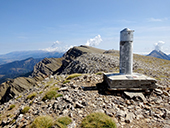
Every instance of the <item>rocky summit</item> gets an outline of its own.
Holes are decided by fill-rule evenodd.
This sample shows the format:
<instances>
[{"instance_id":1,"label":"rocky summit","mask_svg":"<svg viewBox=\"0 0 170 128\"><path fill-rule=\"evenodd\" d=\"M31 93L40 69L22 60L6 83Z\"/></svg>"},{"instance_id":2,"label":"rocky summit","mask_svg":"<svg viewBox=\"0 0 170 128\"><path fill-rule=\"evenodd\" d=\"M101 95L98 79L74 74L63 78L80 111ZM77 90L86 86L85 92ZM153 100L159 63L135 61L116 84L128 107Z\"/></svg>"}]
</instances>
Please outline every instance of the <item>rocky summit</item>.
<instances>
[{"instance_id":1,"label":"rocky summit","mask_svg":"<svg viewBox=\"0 0 170 128\"><path fill-rule=\"evenodd\" d=\"M102 112L109 116L115 121L118 128L166 128L170 127L170 81L169 77L170 73L170 61L156 58L138 55L134 54L134 61L133 68L134 72L140 73L155 78L159 86L150 93L146 93L138 91L109 91L105 88L105 84L103 81L103 72L118 72L119 68L119 52L114 50L107 51L85 46L78 47L75 47L66 52L62 59L46 59L35 66L31 78L17 78L12 81L8 81L0 86L1 101L0 110L0 126L5 128L26 127L26 128L32 126L36 118L40 116L47 115L56 120L60 117L68 117L72 120L70 124L67 125L68 128L77 128L81 127L81 123L86 116L94 112ZM54 123L52 127L58 127L60 126ZM6 101L5 97L8 93L8 98Z\"/></svg>"}]
</instances>

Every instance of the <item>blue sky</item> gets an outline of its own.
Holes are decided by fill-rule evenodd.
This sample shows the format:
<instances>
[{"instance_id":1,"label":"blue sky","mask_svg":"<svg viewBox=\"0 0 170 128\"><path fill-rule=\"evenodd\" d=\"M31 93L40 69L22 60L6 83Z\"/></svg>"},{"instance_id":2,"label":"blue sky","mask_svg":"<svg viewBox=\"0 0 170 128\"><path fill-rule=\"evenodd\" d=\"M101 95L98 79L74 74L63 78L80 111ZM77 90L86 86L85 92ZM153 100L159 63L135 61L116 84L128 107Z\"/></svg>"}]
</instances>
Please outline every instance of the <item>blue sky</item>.
<instances>
[{"instance_id":1,"label":"blue sky","mask_svg":"<svg viewBox=\"0 0 170 128\"><path fill-rule=\"evenodd\" d=\"M103 41L99 43L94 47L105 49L119 49L120 33L121 30L127 27L133 30L135 30L134 35L134 53L148 53L154 49L154 44L160 44L157 42L165 42L162 46L162 51L170 54L170 6L170 0L0 0L0 54L3 54L14 51L34 50L45 49L50 48L55 41L55 47L59 47L62 48L72 46L77 46L82 44L86 44L90 39L94 39L96 36L100 36Z\"/></svg>"}]
</instances>

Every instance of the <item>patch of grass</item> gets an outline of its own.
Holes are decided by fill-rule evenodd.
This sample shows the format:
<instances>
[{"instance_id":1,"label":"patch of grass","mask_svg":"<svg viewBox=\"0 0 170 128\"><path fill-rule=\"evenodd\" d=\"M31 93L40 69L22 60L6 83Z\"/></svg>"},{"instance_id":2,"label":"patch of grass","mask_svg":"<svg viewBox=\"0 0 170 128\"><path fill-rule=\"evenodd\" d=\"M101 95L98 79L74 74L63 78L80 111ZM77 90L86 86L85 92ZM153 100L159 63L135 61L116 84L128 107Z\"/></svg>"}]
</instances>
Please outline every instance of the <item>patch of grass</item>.
<instances>
[{"instance_id":1,"label":"patch of grass","mask_svg":"<svg viewBox=\"0 0 170 128\"><path fill-rule=\"evenodd\" d=\"M57 82L52 85L54 86L59 83Z\"/></svg>"},{"instance_id":2,"label":"patch of grass","mask_svg":"<svg viewBox=\"0 0 170 128\"><path fill-rule=\"evenodd\" d=\"M43 88L45 89L49 87L49 84L48 84Z\"/></svg>"},{"instance_id":3,"label":"patch of grass","mask_svg":"<svg viewBox=\"0 0 170 128\"><path fill-rule=\"evenodd\" d=\"M55 98L59 97L63 97L63 94L57 94Z\"/></svg>"},{"instance_id":4,"label":"patch of grass","mask_svg":"<svg viewBox=\"0 0 170 128\"><path fill-rule=\"evenodd\" d=\"M29 106L25 106L21 111L22 114L24 114L28 112L30 108Z\"/></svg>"},{"instance_id":5,"label":"patch of grass","mask_svg":"<svg viewBox=\"0 0 170 128\"><path fill-rule=\"evenodd\" d=\"M14 119L8 124L12 125L11 124L15 123L16 120Z\"/></svg>"},{"instance_id":6,"label":"patch of grass","mask_svg":"<svg viewBox=\"0 0 170 128\"><path fill-rule=\"evenodd\" d=\"M75 73L70 75L65 79L68 80L69 80L82 75L82 74Z\"/></svg>"},{"instance_id":7,"label":"patch of grass","mask_svg":"<svg viewBox=\"0 0 170 128\"><path fill-rule=\"evenodd\" d=\"M39 94L42 94L43 92L44 91L40 91Z\"/></svg>"},{"instance_id":8,"label":"patch of grass","mask_svg":"<svg viewBox=\"0 0 170 128\"><path fill-rule=\"evenodd\" d=\"M95 74L97 75L102 75L103 73L102 72L98 72L98 73Z\"/></svg>"},{"instance_id":9,"label":"patch of grass","mask_svg":"<svg viewBox=\"0 0 170 128\"><path fill-rule=\"evenodd\" d=\"M10 118L14 117L13 113L12 115L11 113Z\"/></svg>"},{"instance_id":10,"label":"patch of grass","mask_svg":"<svg viewBox=\"0 0 170 128\"><path fill-rule=\"evenodd\" d=\"M72 121L69 117L65 116L67 117L60 117L55 121L55 125L56 125L60 128L66 128L68 124L69 125Z\"/></svg>"},{"instance_id":11,"label":"patch of grass","mask_svg":"<svg viewBox=\"0 0 170 128\"><path fill-rule=\"evenodd\" d=\"M116 124L112 119L112 118L103 113L100 113L96 112L98 113L93 113L87 116L82 120L81 127L84 128L116 128Z\"/></svg>"},{"instance_id":12,"label":"patch of grass","mask_svg":"<svg viewBox=\"0 0 170 128\"><path fill-rule=\"evenodd\" d=\"M17 100L23 96L19 96L15 99Z\"/></svg>"},{"instance_id":13,"label":"patch of grass","mask_svg":"<svg viewBox=\"0 0 170 128\"><path fill-rule=\"evenodd\" d=\"M55 97L57 93L56 90L51 90L47 91L42 99L44 101L48 99L50 100L54 97Z\"/></svg>"},{"instance_id":14,"label":"patch of grass","mask_svg":"<svg viewBox=\"0 0 170 128\"><path fill-rule=\"evenodd\" d=\"M70 80L66 80L62 83L65 84L70 82Z\"/></svg>"},{"instance_id":15,"label":"patch of grass","mask_svg":"<svg viewBox=\"0 0 170 128\"><path fill-rule=\"evenodd\" d=\"M30 128L51 128L53 126L54 122L53 118L50 116L39 116L37 117L36 117L32 124Z\"/></svg>"},{"instance_id":16,"label":"patch of grass","mask_svg":"<svg viewBox=\"0 0 170 128\"><path fill-rule=\"evenodd\" d=\"M57 87L53 87L53 86L49 89L51 90L55 90L56 91L60 89Z\"/></svg>"},{"instance_id":17,"label":"patch of grass","mask_svg":"<svg viewBox=\"0 0 170 128\"><path fill-rule=\"evenodd\" d=\"M11 106L10 104L9 110L12 110L15 106L13 103Z\"/></svg>"},{"instance_id":18,"label":"patch of grass","mask_svg":"<svg viewBox=\"0 0 170 128\"><path fill-rule=\"evenodd\" d=\"M33 100L32 99L38 94L35 92L32 93L27 96L27 99Z\"/></svg>"},{"instance_id":19,"label":"patch of grass","mask_svg":"<svg viewBox=\"0 0 170 128\"><path fill-rule=\"evenodd\" d=\"M31 101L30 100L29 105L32 105L33 103L33 101Z\"/></svg>"}]
</instances>

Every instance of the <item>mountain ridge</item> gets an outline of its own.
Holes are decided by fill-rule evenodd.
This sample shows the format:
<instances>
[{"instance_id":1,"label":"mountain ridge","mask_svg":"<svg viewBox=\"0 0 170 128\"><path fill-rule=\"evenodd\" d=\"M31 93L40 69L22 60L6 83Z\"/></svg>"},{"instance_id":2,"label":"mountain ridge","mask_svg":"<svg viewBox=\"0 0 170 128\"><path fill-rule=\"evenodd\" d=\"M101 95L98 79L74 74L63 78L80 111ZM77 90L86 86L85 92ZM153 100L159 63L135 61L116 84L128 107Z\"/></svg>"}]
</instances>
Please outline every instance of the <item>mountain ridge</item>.
<instances>
[{"instance_id":1,"label":"mountain ridge","mask_svg":"<svg viewBox=\"0 0 170 128\"><path fill-rule=\"evenodd\" d=\"M59 59L53 58L46 58L41 61L34 66L34 69L32 73L32 79L36 80L37 81L42 80L48 77L52 76L56 74L61 74L84 73L96 73L101 71L108 72L118 72L119 70L119 51L111 50L103 50L87 46L77 46L79 47L74 47L70 49L64 54L62 58L57 58ZM168 72L164 73L164 75L160 75L165 71L162 71L162 69L169 71L169 67L168 65L169 61L164 60L157 58L146 56L145 56L134 54L133 70L136 72L144 74L157 79L161 79L158 77L167 77L170 73ZM152 68L155 69L155 67L160 68L157 70L152 71ZM159 65L166 65L163 67L157 66ZM163 81L159 81L163 83L165 82Z\"/></svg>"},{"instance_id":2,"label":"mountain ridge","mask_svg":"<svg viewBox=\"0 0 170 128\"><path fill-rule=\"evenodd\" d=\"M165 53L160 50L158 51L159 50L154 50L150 52L147 56L155 57L158 58L168 60L170 60L170 55L165 54Z\"/></svg>"},{"instance_id":3,"label":"mountain ridge","mask_svg":"<svg viewBox=\"0 0 170 128\"><path fill-rule=\"evenodd\" d=\"M144 94L141 92L125 92L117 91L111 92L103 88L106 86L103 80L102 72L119 72L119 51L111 50L106 51L89 47L79 46L68 50L62 58L46 58L35 65L35 69L31 77L20 77L6 82L0 85L0 120L0 126L5 127L29 127L37 117L44 115L48 115L55 118L62 116L66 116L71 118L72 122L68 127L72 128L77 127L81 127L81 122L88 114L95 112L101 112L115 119L118 128L123 127L127 128L132 127L140 127L145 126L146 128L155 127L170 127L169 121L170 117L169 96L170 98L170 82L169 78L170 74L170 66L169 68L170 61L153 57L134 54L133 71L139 73L155 78L160 86L149 94ZM51 99L45 99L49 93L53 92L58 93ZM28 113L22 113L25 107L29 108ZM39 76L43 76L42 79L38 79ZM64 70L60 69L64 68Z\"/></svg>"}]
</instances>

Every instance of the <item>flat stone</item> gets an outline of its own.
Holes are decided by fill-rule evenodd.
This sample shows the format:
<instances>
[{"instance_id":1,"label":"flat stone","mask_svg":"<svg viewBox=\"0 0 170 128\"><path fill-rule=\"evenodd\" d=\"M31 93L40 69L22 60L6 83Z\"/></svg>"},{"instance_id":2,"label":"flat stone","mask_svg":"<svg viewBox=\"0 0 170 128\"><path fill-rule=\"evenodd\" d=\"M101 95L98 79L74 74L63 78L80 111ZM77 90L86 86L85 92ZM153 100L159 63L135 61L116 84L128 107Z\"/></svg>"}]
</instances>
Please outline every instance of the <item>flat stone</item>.
<instances>
[{"instance_id":1,"label":"flat stone","mask_svg":"<svg viewBox=\"0 0 170 128\"><path fill-rule=\"evenodd\" d=\"M164 92L159 89L155 89L155 93L159 95L162 95L163 93Z\"/></svg>"},{"instance_id":2,"label":"flat stone","mask_svg":"<svg viewBox=\"0 0 170 128\"><path fill-rule=\"evenodd\" d=\"M62 87L64 88L61 88L57 91L68 91L68 87Z\"/></svg>"},{"instance_id":3,"label":"flat stone","mask_svg":"<svg viewBox=\"0 0 170 128\"><path fill-rule=\"evenodd\" d=\"M163 91L163 94L166 96L170 97L170 95L167 91Z\"/></svg>"},{"instance_id":4,"label":"flat stone","mask_svg":"<svg viewBox=\"0 0 170 128\"><path fill-rule=\"evenodd\" d=\"M76 103L76 108L83 108L85 107L81 104L77 102Z\"/></svg>"},{"instance_id":5,"label":"flat stone","mask_svg":"<svg viewBox=\"0 0 170 128\"><path fill-rule=\"evenodd\" d=\"M137 97L141 98L143 102L146 102L146 98L144 97L143 93L137 92L130 92L124 91L125 95L130 97L132 100L133 97Z\"/></svg>"},{"instance_id":6,"label":"flat stone","mask_svg":"<svg viewBox=\"0 0 170 128\"><path fill-rule=\"evenodd\" d=\"M131 123L135 117L135 115L131 112L129 113L127 113L125 120L126 123Z\"/></svg>"},{"instance_id":7,"label":"flat stone","mask_svg":"<svg viewBox=\"0 0 170 128\"><path fill-rule=\"evenodd\" d=\"M126 112L122 110L119 109L116 114L117 115L115 116L120 118L121 117L125 117L126 116Z\"/></svg>"}]
</instances>

